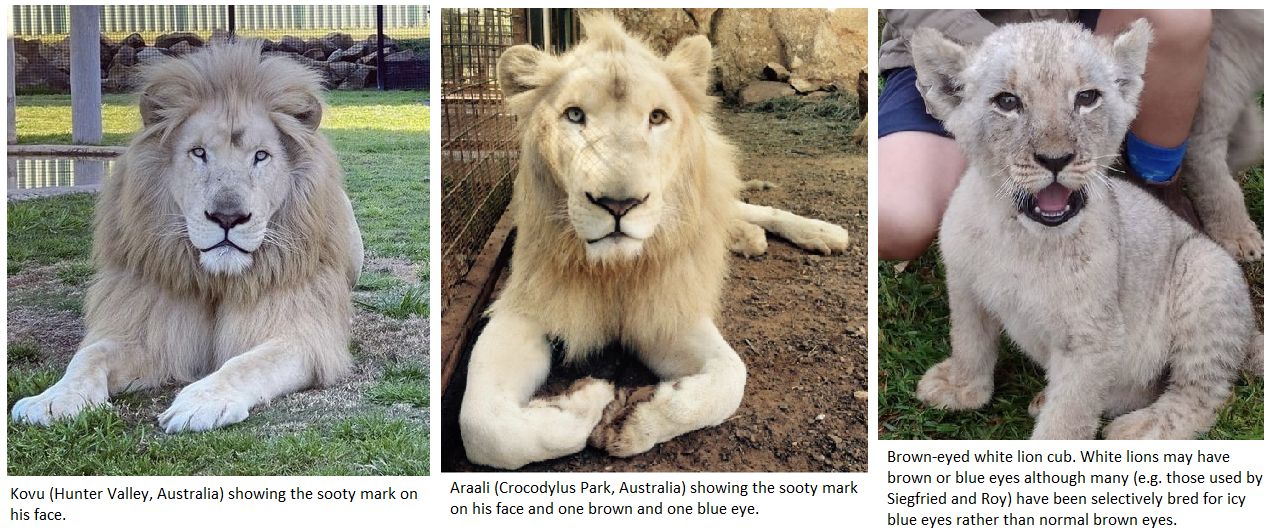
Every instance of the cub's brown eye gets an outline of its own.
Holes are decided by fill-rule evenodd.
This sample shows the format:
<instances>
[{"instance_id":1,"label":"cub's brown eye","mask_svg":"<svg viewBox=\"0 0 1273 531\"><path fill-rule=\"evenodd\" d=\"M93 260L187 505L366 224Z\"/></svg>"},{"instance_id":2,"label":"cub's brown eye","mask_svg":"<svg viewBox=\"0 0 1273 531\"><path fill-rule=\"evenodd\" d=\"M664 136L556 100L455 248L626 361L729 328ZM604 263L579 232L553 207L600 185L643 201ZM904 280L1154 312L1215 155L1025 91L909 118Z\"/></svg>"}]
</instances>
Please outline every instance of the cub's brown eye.
<instances>
[{"instance_id":1,"label":"cub's brown eye","mask_svg":"<svg viewBox=\"0 0 1273 531\"><path fill-rule=\"evenodd\" d=\"M1018 110L1021 106L1021 102L1018 96L1006 92L1002 92L993 97L992 101L996 107L1005 112L1010 112Z\"/></svg>"},{"instance_id":2,"label":"cub's brown eye","mask_svg":"<svg viewBox=\"0 0 1273 531\"><path fill-rule=\"evenodd\" d=\"M206 153L205 148L197 147L189 151L191 155L202 160L206 161Z\"/></svg>"},{"instance_id":3,"label":"cub's brown eye","mask_svg":"<svg viewBox=\"0 0 1273 531\"><path fill-rule=\"evenodd\" d=\"M1095 104L1099 99L1101 95L1099 91L1094 89L1086 90L1077 93L1075 97L1075 105L1079 107L1089 107Z\"/></svg>"},{"instance_id":4,"label":"cub's brown eye","mask_svg":"<svg viewBox=\"0 0 1273 531\"><path fill-rule=\"evenodd\" d=\"M649 123L652 125L660 125L665 123L669 120L667 113L661 109L656 109L650 112L649 119Z\"/></svg>"},{"instance_id":5,"label":"cub's brown eye","mask_svg":"<svg viewBox=\"0 0 1273 531\"><path fill-rule=\"evenodd\" d=\"M586 115L583 110L578 107L570 107L565 110L564 115L565 118L572 123L583 125L586 121Z\"/></svg>"}]
</instances>

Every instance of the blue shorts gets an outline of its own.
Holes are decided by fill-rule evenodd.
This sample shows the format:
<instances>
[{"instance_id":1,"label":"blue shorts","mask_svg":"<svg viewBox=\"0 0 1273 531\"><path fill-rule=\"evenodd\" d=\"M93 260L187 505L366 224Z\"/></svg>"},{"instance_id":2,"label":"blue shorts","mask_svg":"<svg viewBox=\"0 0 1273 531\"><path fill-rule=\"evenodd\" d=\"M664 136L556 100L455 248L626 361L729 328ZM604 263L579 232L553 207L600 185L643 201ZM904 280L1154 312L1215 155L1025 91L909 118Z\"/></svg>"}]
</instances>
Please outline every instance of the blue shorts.
<instances>
[{"instance_id":1,"label":"blue shorts","mask_svg":"<svg viewBox=\"0 0 1273 531\"><path fill-rule=\"evenodd\" d=\"M926 132L947 137L951 136L937 119L927 113L924 101L915 86L916 74L914 67L907 67L884 71L885 83L879 97L878 108L878 136L881 138L893 133L903 131L911 131ZM1080 10L1078 21L1090 30L1094 30L1099 16L1099 10Z\"/></svg>"}]
</instances>

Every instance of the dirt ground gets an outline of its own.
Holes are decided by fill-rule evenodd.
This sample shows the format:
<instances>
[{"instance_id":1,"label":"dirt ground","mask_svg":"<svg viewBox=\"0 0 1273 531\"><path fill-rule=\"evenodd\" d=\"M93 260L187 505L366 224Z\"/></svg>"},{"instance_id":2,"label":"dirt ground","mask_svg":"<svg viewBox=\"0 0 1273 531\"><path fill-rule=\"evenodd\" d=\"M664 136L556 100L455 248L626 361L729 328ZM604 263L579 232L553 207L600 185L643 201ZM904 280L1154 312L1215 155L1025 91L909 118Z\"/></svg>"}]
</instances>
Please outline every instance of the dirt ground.
<instances>
[{"instance_id":1,"label":"dirt ground","mask_svg":"<svg viewBox=\"0 0 1273 531\"><path fill-rule=\"evenodd\" d=\"M725 338L742 357L748 368L747 389L740 409L722 425L689 433L629 459L613 458L591 447L575 455L524 467L524 471L866 471L868 378L867 337L867 161L864 149L850 147L847 128L841 123L792 113L720 111L721 131L739 147L741 178L772 181L778 188L742 194L748 202L773 206L838 224L849 230L851 241L848 253L827 257L809 254L771 235L768 254L754 259L734 256L719 324ZM443 471L486 470L465 460L456 432L455 416L464 375L460 370L443 403ZM630 359L601 361L623 386L647 383L653 377ZM559 386L579 374L555 369L548 386Z\"/></svg>"}]
</instances>

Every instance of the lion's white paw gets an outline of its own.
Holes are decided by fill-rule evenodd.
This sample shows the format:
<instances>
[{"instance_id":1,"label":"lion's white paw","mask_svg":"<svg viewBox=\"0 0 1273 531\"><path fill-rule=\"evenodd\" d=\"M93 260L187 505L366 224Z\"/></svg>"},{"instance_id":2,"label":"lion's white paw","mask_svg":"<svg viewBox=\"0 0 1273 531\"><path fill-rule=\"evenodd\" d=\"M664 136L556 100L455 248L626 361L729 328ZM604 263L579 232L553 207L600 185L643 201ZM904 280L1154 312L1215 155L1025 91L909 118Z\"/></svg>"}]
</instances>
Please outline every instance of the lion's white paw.
<instances>
[{"instance_id":1,"label":"lion's white paw","mask_svg":"<svg viewBox=\"0 0 1273 531\"><path fill-rule=\"evenodd\" d=\"M729 233L729 247L732 252L748 257L762 256L767 250L767 242L764 229L756 225L743 222L739 222L731 226Z\"/></svg>"},{"instance_id":2,"label":"lion's white paw","mask_svg":"<svg viewBox=\"0 0 1273 531\"><path fill-rule=\"evenodd\" d=\"M823 254L830 254L843 252L848 249L849 236L848 231L840 226L819 220L811 219L806 219L782 235L804 250L814 251Z\"/></svg>"},{"instance_id":3,"label":"lion's white paw","mask_svg":"<svg viewBox=\"0 0 1273 531\"><path fill-rule=\"evenodd\" d=\"M1262 259L1263 247L1263 237L1254 223L1248 219L1244 219L1242 223L1228 224L1217 224L1207 227L1208 235L1239 261L1246 261L1250 262Z\"/></svg>"},{"instance_id":4,"label":"lion's white paw","mask_svg":"<svg viewBox=\"0 0 1273 531\"><path fill-rule=\"evenodd\" d=\"M10 414L15 421L46 426L57 420L74 417L86 408L107 402L109 395L104 385L99 387L69 384L59 382L38 395L24 398L16 402Z\"/></svg>"},{"instance_id":5,"label":"lion's white paw","mask_svg":"<svg viewBox=\"0 0 1273 531\"><path fill-rule=\"evenodd\" d=\"M237 393L204 379L189 385L179 393L169 408L159 416L159 425L166 433L174 433L186 431L205 431L242 421L247 418L252 403Z\"/></svg>"},{"instance_id":6,"label":"lion's white paw","mask_svg":"<svg viewBox=\"0 0 1273 531\"><path fill-rule=\"evenodd\" d=\"M950 358L930 368L918 384L916 394L921 401L932 406L954 410L979 409L988 402L993 391L993 381L990 375L973 375L958 365L954 359Z\"/></svg>"},{"instance_id":7,"label":"lion's white paw","mask_svg":"<svg viewBox=\"0 0 1273 531\"><path fill-rule=\"evenodd\" d=\"M652 426L648 426L649 420L644 418L645 404L654 398L657 389L654 385L634 388L621 388L615 394L614 400L606 407L601 419L589 438L589 444L617 457L628 457L648 451L658 442Z\"/></svg>"},{"instance_id":8,"label":"lion's white paw","mask_svg":"<svg viewBox=\"0 0 1273 531\"><path fill-rule=\"evenodd\" d=\"M1157 414L1150 407L1125 414L1113 420L1105 427L1104 434L1106 439L1117 440L1146 439L1158 439L1179 438L1172 435L1174 430L1170 421Z\"/></svg>"}]
</instances>

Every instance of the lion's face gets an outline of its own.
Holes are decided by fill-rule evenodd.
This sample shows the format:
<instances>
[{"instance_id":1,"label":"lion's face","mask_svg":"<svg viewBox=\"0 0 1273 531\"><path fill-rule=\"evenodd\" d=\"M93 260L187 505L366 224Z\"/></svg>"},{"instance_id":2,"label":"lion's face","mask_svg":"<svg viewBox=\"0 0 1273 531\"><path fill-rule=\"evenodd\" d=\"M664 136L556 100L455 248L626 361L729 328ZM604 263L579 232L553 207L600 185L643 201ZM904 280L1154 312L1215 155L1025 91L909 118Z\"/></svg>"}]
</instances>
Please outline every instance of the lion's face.
<instances>
[{"instance_id":1,"label":"lion's face","mask_svg":"<svg viewBox=\"0 0 1273 531\"><path fill-rule=\"evenodd\" d=\"M1136 110L1149 34L1148 26L1140 22L1113 42L1100 39L1075 24L1035 23L1005 26L989 36L976 50L962 47L933 32L918 32L912 42L920 88L929 106L959 142L982 177L990 179L1006 200L1013 201L1025 221L1056 227L1078 215L1085 206L1093 179L1104 179L1105 168L1112 163Z\"/></svg>"},{"instance_id":2,"label":"lion's face","mask_svg":"<svg viewBox=\"0 0 1273 531\"><path fill-rule=\"evenodd\" d=\"M236 112L237 116L227 119L226 111L213 107L195 112L175 133L167 183L173 200L179 205L189 241L199 252L201 266L211 273L239 274L252 265L252 255L270 235L269 223L275 211L286 198L289 187L290 163L278 132L262 109L255 112Z\"/></svg>"},{"instance_id":3,"label":"lion's face","mask_svg":"<svg viewBox=\"0 0 1273 531\"><path fill-rule=\"evenodd\" d=\"M705 39L686 40L666 58L658 57L619 30L589 22L589 39L565 56L552 57L527 46L512 47L500 58L500 83L537 147L538 154L560 192L560 209L591 262L611 262L635 259L686 204L685 190L694 188L683 168L689 158L684 154L701 130L701 114L693 102L705 93L706 66L710 61L710 48Z\"/></svg>"}]
</instances>

